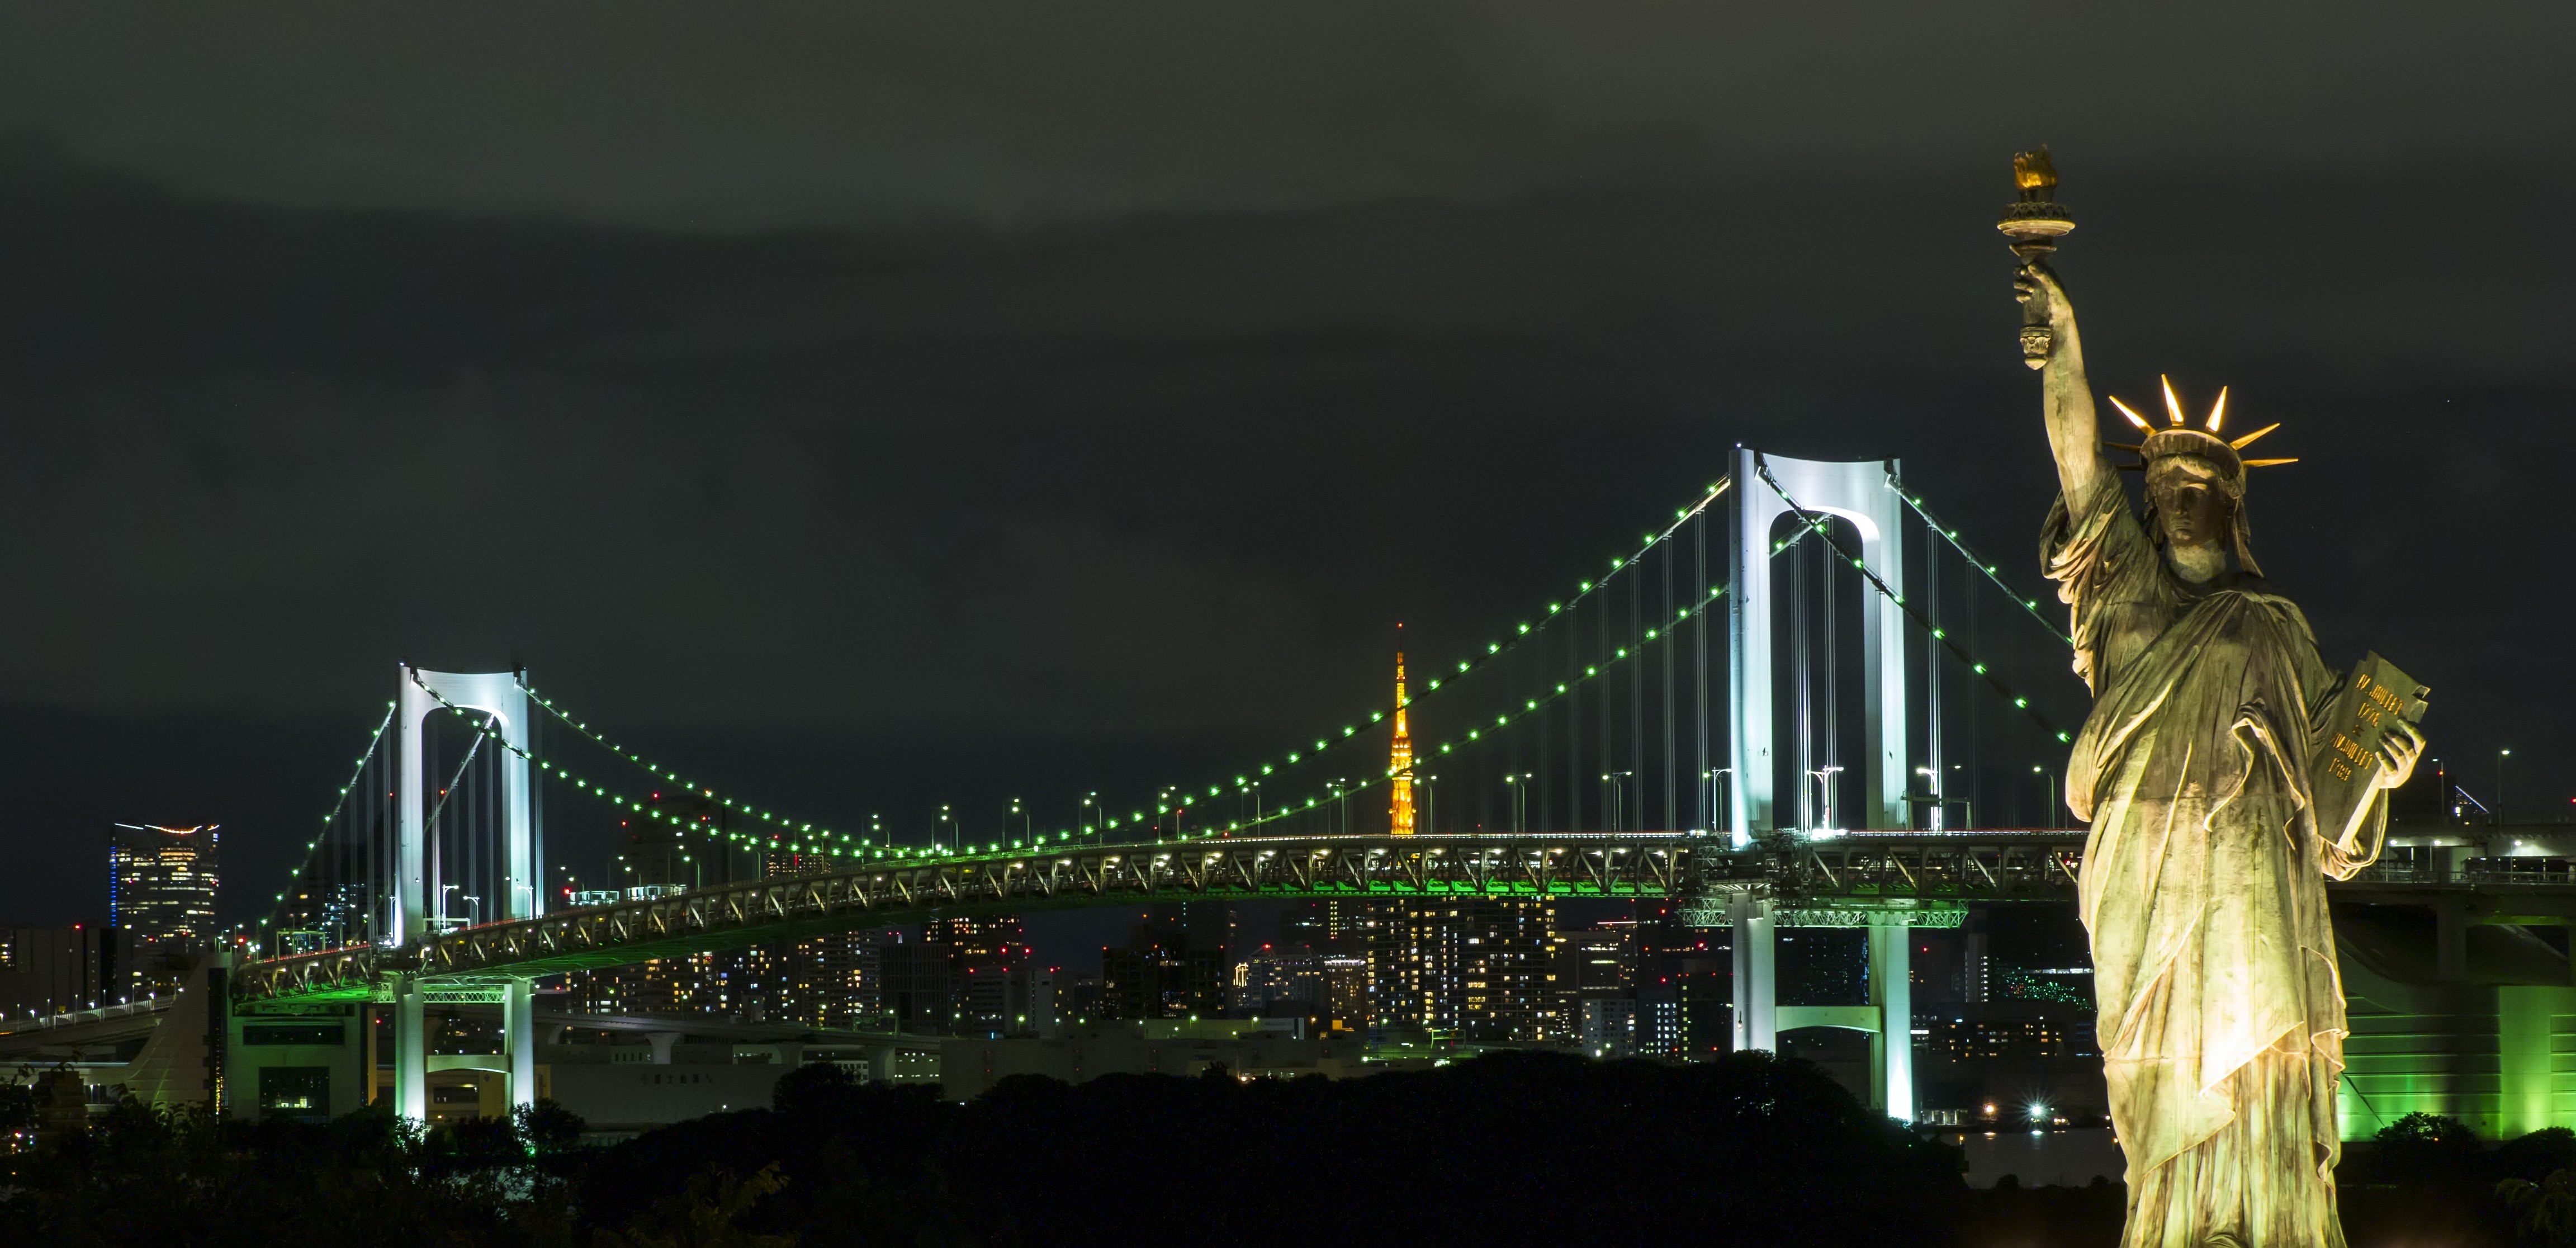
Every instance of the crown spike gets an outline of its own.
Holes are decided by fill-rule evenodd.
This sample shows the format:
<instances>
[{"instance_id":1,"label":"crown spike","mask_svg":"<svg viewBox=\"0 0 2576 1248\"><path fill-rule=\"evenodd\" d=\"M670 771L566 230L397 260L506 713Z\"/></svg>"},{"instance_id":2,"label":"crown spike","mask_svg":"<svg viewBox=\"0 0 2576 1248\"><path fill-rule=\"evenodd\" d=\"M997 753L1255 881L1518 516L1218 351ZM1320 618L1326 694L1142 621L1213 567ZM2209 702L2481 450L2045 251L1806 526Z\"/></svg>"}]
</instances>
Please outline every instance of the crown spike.
<instances>
[{"instance_id":1,"label":"crown spike","mask_svg":"<svg viewBox=\"0 0 2576 1248\"><path fill-rule=\"evenodd\" d=\"M2231 448L2240 450L2272 431L2280 427L2280 423L2276 422L2234 440L2230 444Z\"/></svg>"},{"instance_id":2,"label":"crown spike","mask_svg":"<svg viewBox=\"0 0 2576 1248\"><path fill-rule=\"evenodd\" d=\"M2250 459L2242 461L2244 467L2248 469L2259 467L2280 465L2300 462L2297 457L2282 458Z\"/></svg>"},{"instance_id":3,"label":"crown spike","mask_svg":"<svg viewBox=\"0 0 2576 1248\"><path fill-rule=\"evenodd\" d=\"M2222 385L2222 390L2214 403L2205 426L2208 432L2216 434L2221 428L2227 402L2227 388Z\"/></svg>"},{"instance_id":4,"label":"crown spike","mask_svg":"<svg viewBox=\"0 0 2576 1248\"><path fill-rule=\"evenodd\" d=\"M2177 428L2187 425L2187 419L2168 377L2160 375L2164 398L2171 424Z\"/></svg>"},{"instance_id":5,"label":"crown spike","mask_svg":"<svg viewBox=\"0 0 2576 1248\"><path fill-rule=\"evenodd\" d=\"M2116 396L2106 396L2116 409L2141 431L2154 432L2151 424Z\"/></svg>"}]
</instances>

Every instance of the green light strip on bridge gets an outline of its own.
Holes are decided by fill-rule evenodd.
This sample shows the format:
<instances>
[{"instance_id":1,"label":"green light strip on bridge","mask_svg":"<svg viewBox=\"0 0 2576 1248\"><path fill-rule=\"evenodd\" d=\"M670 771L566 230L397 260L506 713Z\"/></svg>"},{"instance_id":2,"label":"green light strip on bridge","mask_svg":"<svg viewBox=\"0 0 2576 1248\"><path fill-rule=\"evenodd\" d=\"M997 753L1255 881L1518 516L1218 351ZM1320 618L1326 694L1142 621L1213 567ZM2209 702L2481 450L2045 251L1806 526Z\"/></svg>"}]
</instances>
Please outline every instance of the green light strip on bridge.
<instances>
[{"instance_id":1,"label":"green light strip on bridge","mask_svg":"<svg viewBox=\"0 0 2576 1248\"><path fill-rule=\"evenodd\" d=\"M1702 514L1734 484L1729 477L1712 485L1694 504L1676 509L1675 519L1661 531L1644 534L1640 547L1628 556L1610 556L1610 571L1598 581L1582 580L1570 598L1548 604L1535 625L1522 621L1502 640L1487 643L1483 652L1458 661L1452 674L1427 678L1422 694L1408 698L1407 708L1384 706L1367 711L1367 723L1381 723L1394 709L1410 709L1517 649L1520 644L1541 634L1558 619L1569 618L1586 598L1607 590L1613 580L1636 567L1648 553L1672 537L1693 518ZM1357 738L1358 725L1343 724L1337 736L1328 733L1315 739L1313 752L1289 751L1283 761L1255 763L1234 775L1232 788L1244 791L1256 776L1267 777L1285 769L1319 762L1327 751ZM1228 786L1222 783L1206 786L1207 798L1222 797ZM1152 813L1158 816L1173 813L1177 806L1157 805ZM1709 593L1711 602L1723 594L1722 587ZM1247 827L1272 821L1277 817L1263 817ZM1317 805L1312 799L1295 814ZM1131 818L1142 821L1143 811Z\"/></svg>"},{"instance_id":2,"label":"green light strip on bridge","mask_svg":"<svg viewBox=\"0 0 2576 1248\"><path fill-rule=\"evenodd\" d=\"M1644 657L1647 647L1669 640L1675 627L1694 617L1694 607L1677 608L1674 616L1644 631L1644 641L1635 651L1620 646L1603 665L1587 665L1583 673L1537 699L1527 699L1521 712L1496 717L1493 727L1499 730L1543 712L1559 699L1577 694L1584 685L1610 674L1623 663ZM1251 820L1228 823L1225 832L1246 831L1284 819L1300 816L1346 794L1332 792L1320 798L1309 797L1302 806L1294 804L1278 813ZM1485 727L1470 728L1464 736L1423 746L1416 759L1451 754L1462 745L1482 742ZM1780 554L1823 528L1825 520L1808 516L1806 525L1789 537L1774 544L1773 555ZM1390 770L1386 775L1354 786L1349 793L1365 792L1391 782L1396 774ZM1710 593L1711 601L1724 596L1727 589L1722 585ZM1708 609L1704 604L1697 611L1703 617Z\"/></svg>"},{"instance_id":3,"label":"green light strip on bridge","mask_svg":"<svg viewBox=\"0 0 2576 1248\"><path fill-rule=\"evenodd\" d=\"M1483 653L1458 662L1456 675L1428 678L1423 693L1408 699L1409 706L1421 704L1463 676L1485 668L1576 609L1585 598L1605 590L1616 577L1634 568L1646 554L1675 535L1691 519L1702 514L1734 484L1729 477L1714 484L1692 505L1676 509L1676 519L1661 531L1645 534L1636 553L1610 557L1611 571L1599 581L1581 581L1570 599L1550 603L1536 625L1523 622L1505 640L1488 643ZM718 794L714 789L692 782L597 733L530 686L522 685L529 697L561 723L660 780L685 789L780 829L783 835L818 838L830 853L845 852L830 845L873 847L873 841L793 819ZM1328 751L1359 738L1358 716L1351 722L1316 738L1313 751L1293 750L1281 761L1257 763L1235 774L1233 788L1244 789L1258 776L1268 777L1287 769L1318 763ZM1102 830L1143 825L1150 816L1142 809L1121 818L1102 809ZM1381 723L1395 708L1388 706L1366 711L1366 723ZM1228 787L1221 783L1207 786L1207 797L1222 797ZM1151 816L1170 815L1179 805L1155 805ZM1290 809L1297 812L1315 807L1324 797ZM1711 602L1725 593L1722 585L1708 594ZM1069 839L1070 833L1058 833L1058 840ZM1276 821L1267 816L1255 823Z\"/></svg>"},{"instance_id":4,"label":"green light strip on bridge","mask_svg":"<svg viewBox=\"0 0 2576 1248\"><path fill-rule=\"evenodd\" d=\"M573 729L583 737L639 767L656 778L703 798L720 803L726 808L778 828L782 835L819 838L822 842L837 841L843 845L873 846L872 838L853 838L850 834L778 814L718 793L712 788L681 778L676 772L660 767L633 751L612 742L568 714L533 688L521 683L529 698L560 722ZM511 745L511 751L536 763L535 757ZM571 778L557 768L557 774Z\"/></svg>"},{"instance_id":5,"label":"green light strip on bridge","mask_svg":"<svg viewBox=\"0 0 2576 1248\"><path fill-rule=\"evenodd\" d=\"M367 765L373 758L394 718L397 703L389 701L387 711L364 751L356 762L349 782L341 787L331 812L322 818L321 823L326 831L343 812ZM292 890L307 868L315 864L322 838L318 837L307 844L308 856L291 871L288 889ZM282 891L275 894L272 910L260 920L258 927L263 931L274 927L278 923L285 895Z\"/></svg>"},{"instance_id":6,"label":"green light strip on bridge","mask_svg":"<svg viewBox=\"0 0 2576 1248\"><path fill-rule=\"evenodd\" d=\"M1888 477L1888 487L1908 504L1931 531L1942 537L1972 566L1978 569L1999 589L2018 604L2054 636L2071 647L2074 640L2041 610L2038 599L2024 597L2000 577L1997 565L1984 560L1960 541L1956 530L1945 526L1928 512L1919 496L1909 494L1891 472Z\"/></svg>"},{"instance_id":7,"label":"green light strip on bridge","mask_svg":"<svg viewBox=\"0 0 2576 1248\"><path fill-rule=\"evenodd\" d=\"M724 832L671 816L644 801L614 792L509 742L494 728L479 729L499 745L523 758L544 773L573 785L576 790L620 808L704 836L711 841L726 840L745 848L768 848L756 837ZM1578 694L1583 686L1613 673L1623 663L1642 659L1649 647L1670 641L1674 626L1706 613L1704 608L1679 607L1673 616L1645 630L1644 641L1636 648L1618 647L1604 664L1588 665L1582 674L1556 686L1543 697L1526 700L1521 711L1497 717L1494 728L1501 729L1546 711L1557 700ZM995 843L988 850L929 855L895 853L826 829L808 828L803 832L814 839L787 842L785 849L863 860L892 859L887 865L936 863L978 857L1008 849L1043 850L1046 840ZM1154 843L1203 839L1251 830L1286 819L1303 816L1327 803L1387 785L1395 778L1392 771L1343 790L1309 797L1301 804L1294 801L1277 813L1249 820L1231 821L1223 828L1159 839ZM1460 746L1481 742L1486 729L1478 726L1459 737L1423 747L1425 755L1452 754ZM1784 551L1822 529L1822 521L1812 518L1799 532L1775 545L1774 554ZM572 725L595 741L600 739L579 724ZM1058 832L1057 842L1070 841L1071 833ZM1723 585L1711 593L1712 599L1724 596ZM463 710L439 699L450 710Z\"/></svg>"}]
</instances>

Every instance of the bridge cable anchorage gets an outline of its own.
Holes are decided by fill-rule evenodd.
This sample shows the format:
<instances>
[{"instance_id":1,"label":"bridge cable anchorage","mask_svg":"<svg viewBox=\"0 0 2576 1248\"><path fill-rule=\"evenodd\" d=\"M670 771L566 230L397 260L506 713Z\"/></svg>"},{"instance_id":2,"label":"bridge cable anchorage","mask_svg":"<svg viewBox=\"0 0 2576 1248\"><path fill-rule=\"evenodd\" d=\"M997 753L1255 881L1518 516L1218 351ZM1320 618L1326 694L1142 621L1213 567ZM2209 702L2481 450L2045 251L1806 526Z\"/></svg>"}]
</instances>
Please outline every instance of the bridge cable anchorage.
<instances>
[{"instance_id":1,"label":"bridge cable anchorage","mask_svg":"<svg viewBox=\"0 0 2576 1248\"><path fill-rule=\"evenodd\" d=\"M2025 598L2012 586L2001 578L1996 564L1987 562L1961 542L1955 529L1947 528L1925 508L1920 497L1908 493L1895 474L1887 473L1887 486L1922 519L1930 531L1939 536L2008 597L2017 603L2056 638L2072 647L2074 639L2041 610L2038 598Z\"/></svg>"},{"instance_id":2,"label":"bridge cable anchorage","mask_svg":"<svg viewBox=\"0 0 2576 1248\"><path fill-rule=\"evenodd\" d=\"M329 836L331 827L347 809L351 796L360 788L368 765L373 762L395 718L395 704L389 701L387 711L355 765L348 783L342 786L332 810L322 818L323 833L306 846L307 854L304 860L291 870L287 888L291 893L302 879L307 868L315 868L323 857L322 848ZM281 892L257 925L260 930L274 930L283 919L287 893Z\"/></svg>"},{"instance_id":3,"label":"bridge cable anchorage","mask_svg":"<svg viewBox=\"0 0 2576 1248\"><path fill-rule=\"evenodd\" d=\"M1584 599L1605 591L1612 581L1640 566L1643 556L1671 538L1733 487L1732 476L1722 477L1689 506L1677 509L1674 519L1661 530L1648 534L1634 554L1613 557L1611 570L1598 581L1582 580L1571 598L1548 604L1544 613L1534 613L1537 624L1521 623L1502 640L1489 643L1483 652L1458 661L1454 673L1427 679L1423 691L1408 698L1415 707L1447 688L1456 687L1462 677L1488 669L1516 652L1526 642L1533 644L1558 620L1573 620ZM1358 739L1357 716L1352 722L1316 736L1313 751L1290 751L1283 761L1255 763L1237 770L1236 790L1245 787L1240 781L1318 762L1330 751ZM1367 711L1367 723L1380 723L1397 708L1386 706ZM1293 808L1241 825L1255 826L1300 812ZM1221 783L1206 786L1210 797L1221 796L1229 786ZM1723 594L1722 586L1692 608L1700 609ZM1152 813L1159 816L1174 813L1174 805L1157 805Z\"/></svg>"},{"instance_id":4,"label":"bridge cable anchorage","mask_svg":"<svg viewBox=\"0 0 2576 1248\"><path fill-rule=\"evenodd\" d=\"M1924 617L1919 610L1891 588L1858 556L1845 549L1828 533L1823 540L1850 563L1866 582L1896 605L1934 640L1939 641L1955 656L2061 744L2071 742L2071 735L2029 704L2028 698L2018 694L1984 663L1978 660L1946 632ZM1765 464L1758 468L1764 480L1793 512L1812 524L1817 522L1816 514L1805 509L1778 484Z\"/></svg>"}]
</instances>

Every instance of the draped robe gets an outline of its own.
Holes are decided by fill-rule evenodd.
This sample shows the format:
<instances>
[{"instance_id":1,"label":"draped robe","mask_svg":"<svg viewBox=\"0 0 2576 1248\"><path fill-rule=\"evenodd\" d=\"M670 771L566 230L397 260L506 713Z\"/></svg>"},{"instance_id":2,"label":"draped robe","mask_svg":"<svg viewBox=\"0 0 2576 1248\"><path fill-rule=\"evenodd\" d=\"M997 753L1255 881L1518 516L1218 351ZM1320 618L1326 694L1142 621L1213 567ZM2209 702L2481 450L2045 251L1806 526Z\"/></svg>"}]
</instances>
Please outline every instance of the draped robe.
<instances>
[{"instance_id":1,"label":"draped robe","mask_svg":"<svg viewBox=\"0 0 2576 1248\"><path fill-rule=\"evenodd\" d=\"M2324 668L2303 614L2254 578L2233 575L2196 587L2170 570L2115 483L2101 485L2077 512L2059 498L2042 533L2043 563L2073 613L2076 664L2097 697L2067 766L2066 801L2091 827L2079 883L2081 914L2090 936L2111 1116L2127 1160L2128 1219L2122 1248L2343 1246L2335 1204L2336 1097L2346 1019L2323 880L2349 877L2376 857L2384 832L2384 801L2346 842L2323 842L2313 817L2308 762L2341 677Z\"/></svg>"}]
</instances>

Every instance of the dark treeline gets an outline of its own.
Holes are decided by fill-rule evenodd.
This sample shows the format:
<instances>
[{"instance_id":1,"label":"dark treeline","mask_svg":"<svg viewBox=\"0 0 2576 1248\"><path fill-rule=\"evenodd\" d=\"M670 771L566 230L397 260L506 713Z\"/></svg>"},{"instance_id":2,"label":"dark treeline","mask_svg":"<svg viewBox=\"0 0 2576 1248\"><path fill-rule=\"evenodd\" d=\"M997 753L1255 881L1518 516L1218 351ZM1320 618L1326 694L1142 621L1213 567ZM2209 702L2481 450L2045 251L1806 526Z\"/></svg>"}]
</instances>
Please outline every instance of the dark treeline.
<instances>
[{"instance_id":1,"label":"dark treeline","mask_svg":"<svg viewBox=\"0 0 2576 1248\"><path fill-rule=\"evenodd\" d=\"M961 1106L924 1089L854 1085L834 1066L804 1066L780 1082L774 1108L706 1116L603 1149L578 1145L579 1122L553 1108L421 1133L370 1111L324 1124L209 1122L126 1104L85 1134L0 1160L0 1242L55 1245L522 1246L529 1248L798 1248L1172 1242L1248 1245L1671 1242L1713 1245L2104 1245L2118 1240L2121 1188L1968 1190L1956 1151L1877 1117L1809 1064L1752 1053L1683 1068L1513 1053L1352 1081L1112 1076L1078 1086L1025 1077ZM2356 1246L2403 1242L2511 1245L2519 1213L2529 1242L2557 1242L2539 1222L2576 1212L2576 1136L2550 1131L2490 1151L2444 1119L2409 1119L2344 1166L2346 1220Z\"/></svg>"},{"instance_id":2,"label":"dark treeline","mask_svg":"<svg viewBox=\"0 0 2576 1248\"><path fill-rule=\"evenodd\" d=\"M775 1108L707 1116L601 1150L569 1147L569 1126L550 1116L419 1134L367 1113L324 1124L206 1124L129 1106L56 1150L16 1157L15 1189L0 1206L10 1242L51 1244L430 1245L1027 1245L1154 1240L1259 1244L1631 1241L1761 1245L1942 1244L1964 1190L1955 1153L1875 1116L1812 1066L1751 1054L1690 1068L1500 1054L1437 1070L1335 1082L1115 1076L1073 1087L1037 1078L1008 1081L971 1105L948 1104L926 1089L854 1086L832 1066L805 1066L781 1082Z\"/></svg>"}]
</instances>

